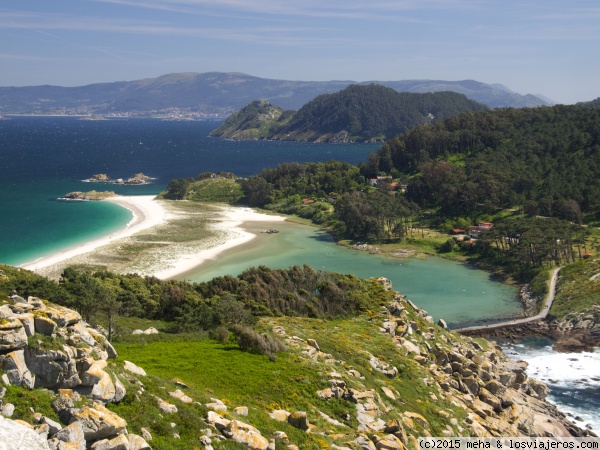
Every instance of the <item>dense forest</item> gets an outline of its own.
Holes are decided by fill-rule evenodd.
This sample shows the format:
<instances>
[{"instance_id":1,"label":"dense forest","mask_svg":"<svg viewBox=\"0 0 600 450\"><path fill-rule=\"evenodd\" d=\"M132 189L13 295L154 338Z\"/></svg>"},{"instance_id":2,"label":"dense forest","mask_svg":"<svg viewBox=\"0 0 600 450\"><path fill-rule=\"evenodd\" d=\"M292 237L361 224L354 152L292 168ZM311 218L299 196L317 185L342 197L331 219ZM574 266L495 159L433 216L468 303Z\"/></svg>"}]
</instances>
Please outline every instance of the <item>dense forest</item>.
<instances>
[{"instance_id":1,"label":"dense forest","mask_svg":"<svg viewBox=\"0 0 600 450\"><path fill-rule=\"evenodd\" d=\"M480 111L488 108L483 105L468 99L463 95L451 92L421 93L402 93L380 85L372 84L367 86L353 85L335 94L326 94L319 96L305 105L297 112L286 126L281 129L279 135L304 136L313 136L335 134L345 130L352 137L357 136L360 141L388 139L420 124L437 122L451 116L469 111Z\"/></svg>"},{"instance_id":2,"label":"dense forest","mask_svg":"<svg viewBox=\"0 0 600 450\"><path fill-rule=\"evenodd\" d=\"M382 172L398 172L411 175L407 193L409 199L426 208L439 207L446 216L471 216L477 212L492 212L498 209L523 205L527 213L557 217L581 223L586 214L597 218L600 204L600 110L571 106L555 106L530 109L506 109L480 112L452 117L436 124L417 127L388 141L364 169L366 175Z\"/></svg>"},{"instance_id":3,"label":"dense forest","mask_svg":"<svg viewBox=\"0 0 600 450\"><path fill-rule=\"evenodd\" d=\"M568 263L580 258L585 250L585 237L589 230L584 225L598 223L600 215L600 110L578 106L556 106L531 109L500 109L461 114L434 124L421 125L391 139L364 163L358 166L334 161L323 163L288 163L266 169L246 180L237 180L241 189L236 198L239 202L284 213L295 214L323 225L339 239L374 242L397 242L414 233L415 228L427 226L447 231L453 228L465 229L480 222L493 221L495 226L477 241L458 242L451 238L436 250L440 252L458 252L478 258L485 265L504 268L504 272L521 281L531 280L537 273L551 265ZM169 198L192 198L196 184L188 180L174 180L165 196Z\"/></svg>"},{"instance_id":4,"label":"dense forest","mask_svg":"<svg viewBox=\"0 0 600 450\"><path fill-rule=\"evenodd\" d=\"M333 94L323 94L308 102L298 111L285 111L265 101L254 101L228 118L226 122L210 134L235 139L262 139L330 142L354 142L377 141L381 142L420 124L437 122L451 116L465 112L485 110L487 107L454 92L418 93L397 92L393 89L376 84L369 85L351 85L343 90Z\"/></svg>"},{"instance_id":5,"label":"dense forest","mask_svg":"<svg viewBox=\"0 0 600 450\"><path fill-rule=\"evenodd\" d=\"M389 295L377 281L361 279L355 276L315 270L306 265L277 270L262 266L248 269L237 277L227 275L202 283L192 283L139 276L135 274L121 275L101 270L71 267L65 269L58 283L30 272L7 266L0 266L4 279L0 284L0 293L10 295L15 292L22 296L36 296L77 310L86 321L94 322L95 317L99 314L106 318L109 328L113 327L115 318L120 315L170 322L172 331L212 330L219 326L247 325L252 323L260 316L301 316L317 318L336 318L349 317L372 308L387 300ZM110 335L115 330L109 329Z\"/></svg>"}]
</instances>

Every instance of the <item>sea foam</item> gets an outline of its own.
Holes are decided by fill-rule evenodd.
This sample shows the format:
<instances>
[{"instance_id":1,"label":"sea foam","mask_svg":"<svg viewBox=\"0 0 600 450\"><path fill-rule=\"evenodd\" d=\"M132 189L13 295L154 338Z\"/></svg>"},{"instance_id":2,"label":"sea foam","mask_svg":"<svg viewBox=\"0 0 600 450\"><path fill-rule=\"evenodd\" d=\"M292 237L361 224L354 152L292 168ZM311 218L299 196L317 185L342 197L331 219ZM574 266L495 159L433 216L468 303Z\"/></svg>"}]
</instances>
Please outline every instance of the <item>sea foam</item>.
<instances>
[{"instance_id":1,"label":"sea foam","mask_svg":"<svg viewBox=\"0 0 600 450\"><path fill-rule=\"evenodd\" d=\"M546 383L550 389L549 401L554 404L574 422L578 427L592 429L596 434L600 433L600 380L600 348L592 352L568 353L561 353L554 351L548 341L525 340L519 343L503 345L504 350L509 358L528 362L528 375Z\"/></svg>"}]
</instances>

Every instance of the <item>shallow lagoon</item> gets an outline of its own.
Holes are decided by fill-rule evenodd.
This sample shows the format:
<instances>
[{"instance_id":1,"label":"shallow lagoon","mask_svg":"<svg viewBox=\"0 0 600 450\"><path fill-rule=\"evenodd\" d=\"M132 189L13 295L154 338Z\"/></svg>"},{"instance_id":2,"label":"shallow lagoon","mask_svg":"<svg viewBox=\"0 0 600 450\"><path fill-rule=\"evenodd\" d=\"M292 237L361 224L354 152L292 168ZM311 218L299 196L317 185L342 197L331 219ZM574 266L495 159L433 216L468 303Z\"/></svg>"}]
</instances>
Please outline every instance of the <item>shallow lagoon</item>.
<instances>
[{"instance_id":1,"label":"shallow lagoon","mask_svg":"<svg viewBox=\"0 0 600 450\"><path fill-rule=\"evenodd\" d=\"M514 315L521 312L517 289L492 280L486 272L473 269L467 265L433 257L423 259L385 257L352 250L336 245L328 234L312 227L288 222L276 224L279 233L273 234L260 233L265 229L265 224L247 224L247 229L257 234L257 238L245 245L222 253L217 258L177 278L199 282L227 274L237 275L249 267L264 265L273 268L285 268L295 265L307 264L314 268L344 273L351 273L364 278L383 276L390 279L395 290L400 292L433 315L435 319L444 318L452 328Z\"/></svg>"}]
</instances>

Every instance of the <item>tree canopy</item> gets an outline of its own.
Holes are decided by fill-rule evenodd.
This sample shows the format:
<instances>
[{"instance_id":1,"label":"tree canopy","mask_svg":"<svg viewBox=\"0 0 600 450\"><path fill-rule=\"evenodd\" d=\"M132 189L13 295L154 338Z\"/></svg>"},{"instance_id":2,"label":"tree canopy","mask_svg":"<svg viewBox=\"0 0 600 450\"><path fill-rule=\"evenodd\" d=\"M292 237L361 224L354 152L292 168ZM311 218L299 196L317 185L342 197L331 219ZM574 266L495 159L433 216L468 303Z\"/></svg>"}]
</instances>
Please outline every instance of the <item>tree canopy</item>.
<instances>
[{"instance_id":1,"label":"tree canopy","mask_svg":"<svg viewBox=\"0 0 600 450\"><path fill-rule=\"evenodd\" d=\"M563 218L580 222L580 212L598 215L600 205L600 110L571 106L555 106L530 109L507 109L484 111L451 117L437 124L420 126L390 140L382 147L370 165L363 172L383 171L388 172L394 170L412 175L408 188L409 197L421 205L441 206L447 214L458 216L470 214L476 208L487 212L516 205L526 205L530 213Z\"/></svg>"}]
</instances>

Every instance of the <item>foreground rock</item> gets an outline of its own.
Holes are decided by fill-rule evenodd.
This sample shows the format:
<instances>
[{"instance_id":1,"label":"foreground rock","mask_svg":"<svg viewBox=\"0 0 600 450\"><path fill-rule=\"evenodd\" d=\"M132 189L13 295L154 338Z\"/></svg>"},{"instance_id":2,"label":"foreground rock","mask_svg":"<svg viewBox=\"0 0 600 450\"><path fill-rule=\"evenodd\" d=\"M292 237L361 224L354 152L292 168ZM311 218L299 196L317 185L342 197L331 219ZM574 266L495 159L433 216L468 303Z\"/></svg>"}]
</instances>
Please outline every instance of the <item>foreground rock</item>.
<instances>
[{"instance_id":1,"label":"foreground rock","mask_svg":"<svg viewBox=\"0 0 600 450\"><path fill-rule=\"evenodd\" d=\"M101 332L89 326L76 311L31 297L26 300L14 294L8 304L0 305L0 365L3 383L20 386L27 389L44 388L51 390L55 398L52 407L61 420L62 424L36 413L32 416L39 424L29 429L26 425L2 418L0 422L0 448L13 449L118 449L133 450L150 448L142 437L127 433L127 422L106 408L105 404L122 400L126 393L124 386L116 374L108 370L108 359L117 357L116 351ZM3 415L12 415L15 406L1 403L4 390L0 385L0 405Z\"/></svg>"},{"instance_id":2,"label":"foreground rock","mask_svg":"<svg viewBox=\"0 0 600 450\"><path fill-rule=\"evenodd\" d=\"M0 447L4 450L50 450L46 440L34 430L22 424L9 419L5 418L0 415Z\"/></svg>"}]
</instances>

